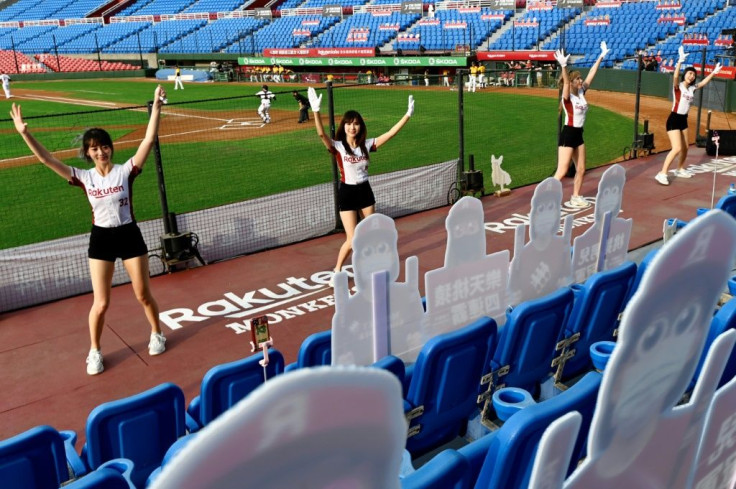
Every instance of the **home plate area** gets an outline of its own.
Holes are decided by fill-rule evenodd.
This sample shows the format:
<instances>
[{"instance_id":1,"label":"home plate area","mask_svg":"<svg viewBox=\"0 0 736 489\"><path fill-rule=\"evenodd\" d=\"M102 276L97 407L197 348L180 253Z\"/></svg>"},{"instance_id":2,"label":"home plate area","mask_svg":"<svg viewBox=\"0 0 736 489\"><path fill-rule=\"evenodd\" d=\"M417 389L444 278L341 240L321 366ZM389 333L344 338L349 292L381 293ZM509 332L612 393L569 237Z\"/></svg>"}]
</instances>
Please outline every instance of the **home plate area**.
<instances>
[{"instance_id":1,"label":"home plate area","mask_svg":"<svg viewBox=\"0 0 736 489\"><path fill-rule=\"evenodd\" d=\"M236 119L230 119L218 129L223 130L229 130L247 128L259 128L265 126L265 123L259 118L240 118Z\"/></svg>"}]
</instances>

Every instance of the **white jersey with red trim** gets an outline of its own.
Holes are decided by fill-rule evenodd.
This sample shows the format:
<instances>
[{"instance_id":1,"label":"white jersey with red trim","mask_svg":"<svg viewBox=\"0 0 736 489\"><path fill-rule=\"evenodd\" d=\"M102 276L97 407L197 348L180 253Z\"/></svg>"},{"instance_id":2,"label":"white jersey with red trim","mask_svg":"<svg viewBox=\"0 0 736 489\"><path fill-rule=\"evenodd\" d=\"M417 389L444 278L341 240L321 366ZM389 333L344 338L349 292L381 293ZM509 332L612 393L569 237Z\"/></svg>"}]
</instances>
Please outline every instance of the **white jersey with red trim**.
<instances>
[{"instance_id":1,"label":"white jersey with red trim","mask_svg":"<svg viewBox=\"0 0 736 489\"><path fill-rule=\"evenodd\" d=\"M696 84L688 86L684 82L680 82L676 88L673 84L673 101L672 112L682 115L688 114L689 109L694 99L694 93L697 88Z\"/></svg>"},{"instance_id":2,"label":"white jersey with red trim","mask_svg":"<svg viewBox=\"0 0 736 489\"><path fill-rule=\"evenodd\" d=\"M135 221L132 206L132 183L136 176L141 173L141 169L133 164L132 157L125 164L113 166L109 173L105 176L100 175L95 168L85 170L72 167L72 176L69 184L81 187L85 191L93 213L93 224L100 227L108 228L121 226Z\"/></svg>"},{"instance_id":3,"label":"white jersey with red trim","mask_svg":"<svg viewBox=\"0 0 736 489\"><path fill-rule=\"evenodd\" d=\"M341 180L344 183L353 185L362 183L368 180L368 168L370 161L369 155L364 155L360 147L352 149L353 154L348 154L342 142L333 140L332 142L333 148L331 152L335 155L340 172ZM369 153L377 150L374 137L365 140L365 146Z\"/></svg>"},{"instance_id":4,"label":"white jersey with red trim","mask_svg":"<svg viewBox=\"0 0 736 489\"><path fill-rule=\"evenodd\" d=\"M585 90L581 89L576 96L571 92L568 100L562 99L562 106L564 114L564 125L578 128L582 128L584 126L588 105L584 95Z\"/></svg>"}]
</instances>

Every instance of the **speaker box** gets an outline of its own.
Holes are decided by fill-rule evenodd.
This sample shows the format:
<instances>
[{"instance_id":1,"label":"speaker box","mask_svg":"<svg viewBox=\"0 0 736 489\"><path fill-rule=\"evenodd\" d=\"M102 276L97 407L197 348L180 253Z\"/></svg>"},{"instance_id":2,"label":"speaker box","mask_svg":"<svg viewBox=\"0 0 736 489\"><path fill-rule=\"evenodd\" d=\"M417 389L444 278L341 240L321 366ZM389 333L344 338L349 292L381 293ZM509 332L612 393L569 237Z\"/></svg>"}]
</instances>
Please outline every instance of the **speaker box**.
<instances>
[{"instance_id":1,"label":"speaker box","mask_svg":"<svg viewBox=\"0 0 736 489\"><path fill-rule=\"evenodd\" d=\"M654 143L654 133L644 133L637 135L637 140L641 142L643 149L648 149L650 150L655 148Z\"/></svg>"},{"instance_id":2,"label":"speaker box","mask_svg":"<svg viewBox=\"0 0 736 489\"><path fill-rule=\"evenodd\" d=\"M189 254L192 244L192 238L191 233L176 234L170 233L160 237L162 248L164 252L166 260L172 260L181 259L182 256Z\"/></svg>"},{"instance_id":3,"label":"speaker box","mask_svg":"<svg viewBox=\"0 0 736 489\"><path fill-rule=\"evenodd\" d=\"M731 156L736 155L736 130L709 130L707 134L706 147L706 154L710 156L715 156L716 152L716 145L712 139L714 131L718 133L719 139L719 143L718 156Z\"/></svg>"},{"instance_id":4,"label":"speaker box","mask_svg":"<svg viewBox=\"0 0 736 489\"><path fill-rule=\"evenodd\" d=\"M469 171L463 172L465 189L474 191L481 190L484 185L483 180L483 176L482 171L478 170Z\"/></svg>"}]
</instances>

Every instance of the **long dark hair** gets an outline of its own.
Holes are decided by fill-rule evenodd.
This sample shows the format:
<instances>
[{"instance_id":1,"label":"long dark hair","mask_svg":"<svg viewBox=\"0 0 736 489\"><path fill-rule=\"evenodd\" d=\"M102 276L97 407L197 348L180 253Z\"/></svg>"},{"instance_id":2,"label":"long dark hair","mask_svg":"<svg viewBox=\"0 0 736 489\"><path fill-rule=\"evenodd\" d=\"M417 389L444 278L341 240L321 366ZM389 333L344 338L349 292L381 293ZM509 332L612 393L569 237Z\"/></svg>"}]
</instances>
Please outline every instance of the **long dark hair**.
<instances>
[{"instance_id":1,"label":"long dark hair","mask_svg":"<svg viewBox=\"0 0 736 489\"><path fill-rule=\"evenodd\" d=\"M694 67L690 66L686 68L685 69L682 73L681 80L684 81L685 81L685 77L687 74L687 73L691 71L695 73L696 77L696 78L693 83L693 85L694 85L697 79L697 71Z\"/></svg>"},{"instance_id":2,"label":"long dark hair","mask_svg":"<svg viewBox=\"0 0 736 489\"><path fill-rule=\"evenodd\" d=\"M346 138L345 127L346 124L352 122L358 122L360 126L360 130L356 136L356 141L364 156L369 155L365 144L367 131L365 123L360 113L354 110L349 110L344 114L336 132L336 139L342 142L346 152L351 155L353 155L352 149L347 142Z\"/></svg>"},{"instance_id":3,"label":"long dark hair","mask_svg":"<svg viewBox=\"0 0 736 489\"><path fill-rule=\"evenodd\" d=\"M112 151L111 157L114 152L114 146L110 134L102 128L91 128L86 130L82 136L82 146L80 149L80 158L88 162L92 162L92 159L88 155L89 148L95 143L101 146L109 146Z\"/></svg>"}]
</instances>

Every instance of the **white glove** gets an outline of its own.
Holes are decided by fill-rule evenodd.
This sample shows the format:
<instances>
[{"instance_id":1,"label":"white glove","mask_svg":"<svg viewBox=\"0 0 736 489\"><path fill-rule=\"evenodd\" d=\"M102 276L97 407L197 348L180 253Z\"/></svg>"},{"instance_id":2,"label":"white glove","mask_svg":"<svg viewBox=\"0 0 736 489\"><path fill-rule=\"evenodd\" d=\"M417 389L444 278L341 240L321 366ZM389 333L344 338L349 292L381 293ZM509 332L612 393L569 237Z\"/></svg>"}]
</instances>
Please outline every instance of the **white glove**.
<instances>
[{"instance_id":1,"label":"white glove","mask_svg":"<svg viewBox=\"0 0 736 489\"><path fill-rule=\"evenodd\" d=\"M315 89L309 86L308 91L308 97L311 108L313 112L319 112L321 107L322 94L317 96Z\"/></svg>"},{"instance_id":2,"label":"white glove","mask_svg":"<svg viewBox=\"0 0 736 489\"><path fill-rule=\"evenodd\" d=\"M601 53L599 57L604 58L609 52L610 51L605 41L602 41L600 44Z\"/></svg>"},{"instance_id":3,"label":"white glove","mask_svg":"<svg viewBox=\"0 0 736 489\"><path fill-rule=\"evenodd\" d=\"M412 95L409 95L408 100L408 108L406 114L406 116L410 117L413 115L414 111L414 100Z\"/></svg>"},{"instance_id":4,"label":"white glove","mask_svg":"<svg viewBox=\"0 0 736 489\"><path fill-rule=\"evenodd\" d=\"M564 50L556 50L554 54L555 59L556 59L560 66L561 67L563 68L567 66L567 62L570 55L565 55L563 51Z\"/></svg>"},{"instance_id":5,"label":"white glove","mask_svg":"<svg viewBox=\"0 0 736 489\"><path fill-rule=\"evenodd\" d=\"M688 53L685 53L684 49L681 45L678 50L678 63L684 63L688 55Z\"/></svg>"},{"instance_id":6,"label":"white glove","mask_svg":"<svg viewBox=\"0 0 736 489\"><path fill-rule=\"evenodd\" d=\"M722 68L722 64L720 62L716 64L712 72L714 74L716 74L720 72Z\"/></svg>"}]
</instances>

